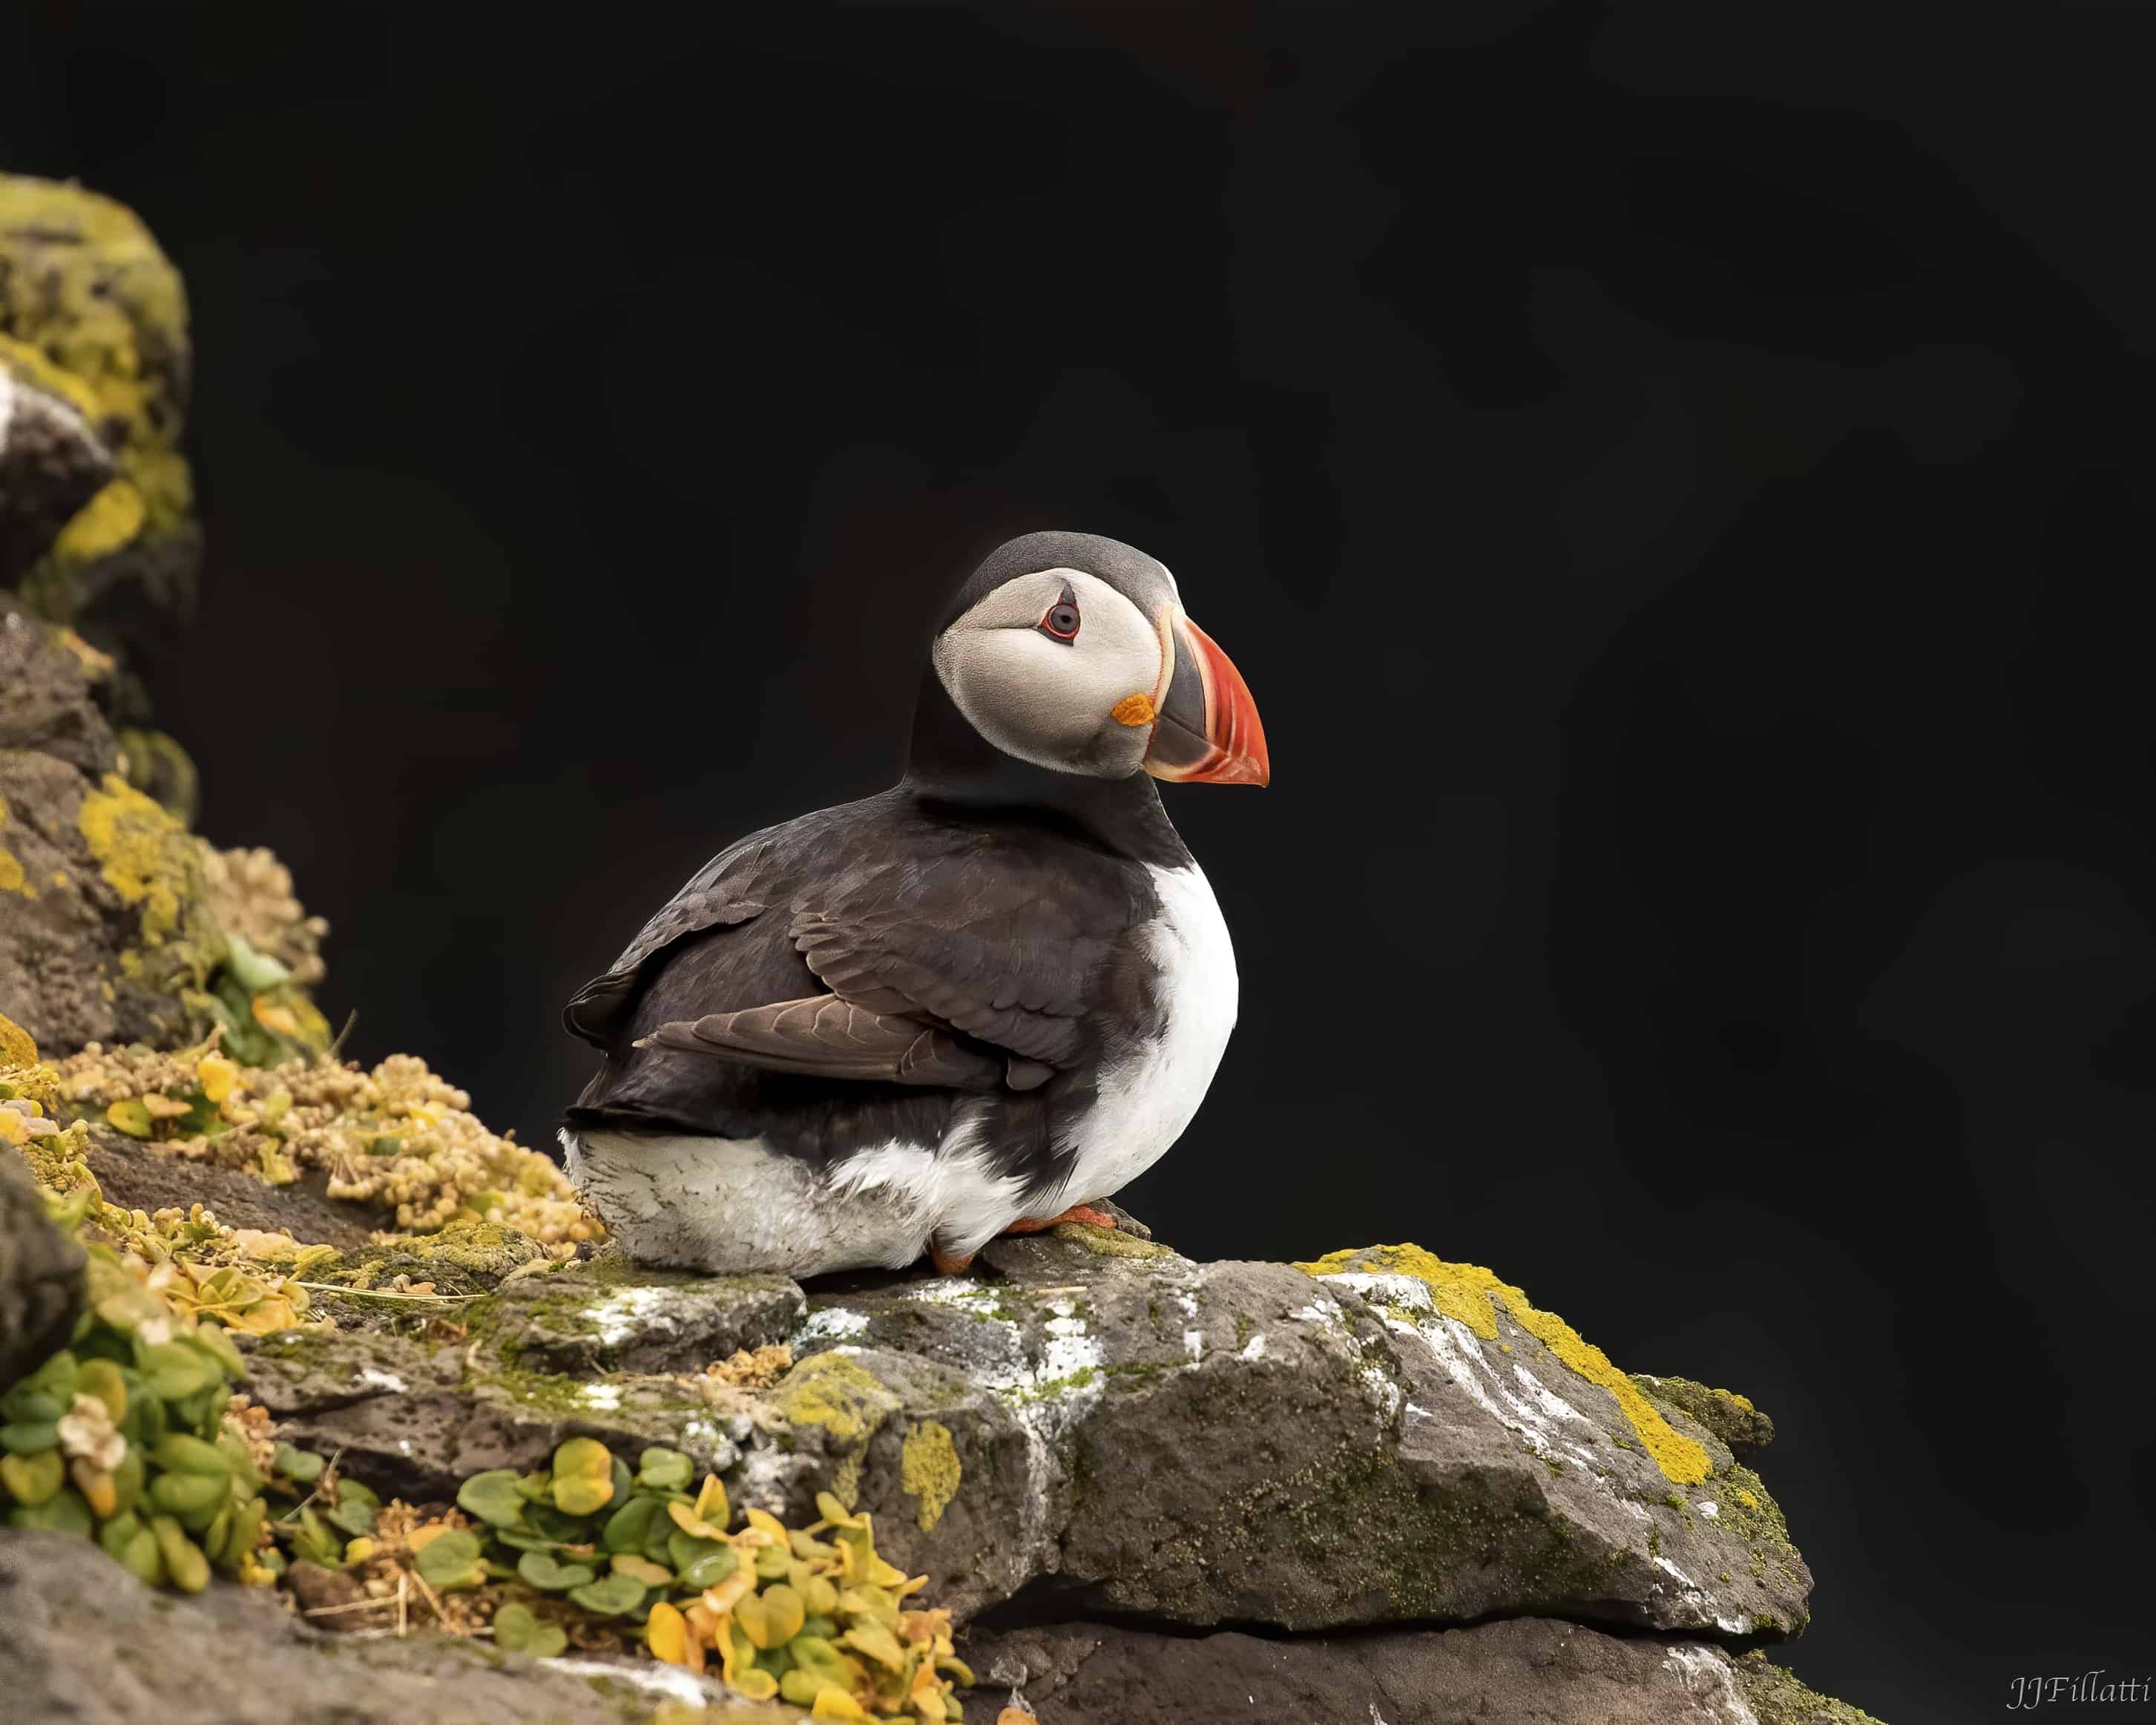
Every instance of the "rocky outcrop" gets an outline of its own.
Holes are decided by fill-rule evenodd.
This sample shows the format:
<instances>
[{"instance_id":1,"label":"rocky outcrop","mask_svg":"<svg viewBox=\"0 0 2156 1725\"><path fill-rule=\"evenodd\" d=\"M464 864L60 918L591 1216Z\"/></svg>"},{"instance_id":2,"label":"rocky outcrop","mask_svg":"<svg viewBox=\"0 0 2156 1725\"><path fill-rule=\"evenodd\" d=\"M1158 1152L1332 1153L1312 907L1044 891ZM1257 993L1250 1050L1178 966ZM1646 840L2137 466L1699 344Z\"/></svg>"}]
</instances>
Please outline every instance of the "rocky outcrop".
<instances>
[{"instance_id":1,"label":"rocky outcrop","mask_svg":"<svg viewBox=\"0 0 2156 1725\"><path fill-rule=\"evenodd\" d=\"M292 1440L343 1455L379 1490L441 1499L480 1467L535 1468L567 1436L680 1447L723 1473L736 1499L798 1521L824 1488L874 1513L886 1553L983 1632L981 1644L1045 1717L1208 1717L1194 1698L1250 1677L1340 1697L1487 1693L1501 1666L1523 1696L1554 1663L1579 1691L1576 1710L1521 1717L1626 1718L1596 1697L1624 1693L1642 1719L1671 1697L1695 1697L1700 1719L1742 1718L1743 1649L1793 1635L1808 1621L1810 1578L1764 1485L1710 1424L1615 1368L1563 1323L1497 1279L1408 1247L1342 1255L1312 1266L1192 1262L1160 1245L1072 1226L990 1245L976 1278L864 1277L806 1291L780 1278L700 1279L598 1262L521 1273L461 1308L447 1337L402 1336L338 1305L346 1328L251 1343L251 1384ZM783 1346L784 1373L750 1388L700 1373L711 1363ZM1150 1680L1183 1712L1128 1712L1138 1682Z\"/></svg>"},{"instance_id":2,"label":"rocky outcrop","mask_svg":"<svg viewBox=\"0 0 2156 1725\"><path fill-rule=\"evenodd\" d=\"M72 1047L93 1040L174 1044L198 1020L181 997L184 989L203 989L223 952L206 911L199 842L118 773L118 747L90 695L91 661L68 647L65 631L37 619L8 595L0 593L0 1007L44 1045Z\"/></svg>"},{"instance_id":3,"label":"rocky outcrop","mask_svg":"<svg viewBox=\"0 0 2156 1725\"><path fill-rule=\"evenodd\" d=\"M30 1371L66 1340L82 1302L85 1255L80 1246L57 1230L47 1219L40 1195L15 1158L0 1152L0 1386L5 1386Z\"/></svg>"},{"instance_id":4,"label":"rocky outcrop","mask_svg":"<svg viewBox=\"0 0 2156 1725\"><path fill-rule=\"evenodd\" d=\"M115 469L110 454L91 424L94 406L65 374L49 366L33 348L0 345L0 586L10 586L36 563L68 521L110 480Z\"/></svg>"},{"instance_id":5,"label":"rocky outcrop","mask_svg":"<svg viewBox=\"0 0 2156 1725\"><path fill-rule=\"evenodd\" d=\"M182 604L191 592L200 552L189 469L179 449L192 369L186 298L181 278L142 223L126 207L78 186L0 173L0 361L74 409L105 447L111 472L59 521L20 582L40 614L55 621L74 622L117 588L132 588L160 606ZM65 482L50 492L46 516L69 501L90 470L80 458L68 458ZM18 476L0 518L16 514L28 484Z\"/></svg>"},{"instance_id":6,"label":"rocky outcrop","mask_svg":"<svg viewBox=\"0 0 2156 1725\"><path fill-rule=\"evenodd\" d=\"M565 1438L595 1437L626 1457L661 1443L723 1476L735 1500L799 1523L826 1489L875 1516L880 1548L971 1626L959 1644L980 1677L967 1717L991 1721L1015 1692L1044 1722L1246 1719L1253 1696L1271 1717L1404 1720L1471 1716L1492 1721L1848 1720L1753 1652L1807 1621L1810 1579L1762 1481L1699 1414L1748 1413L1738 1435L1757 1440L1764 1417L1725 1394L1626 1378L1568 1327L1492 1276L1404 1247L1340 1255L1311 1266L1196 1262L1134 1236L1072 1227L988 1247L975 1277L870 1276L805 1289L779 1277L701 1279L599 1260L557 1266L481 1230L348 1253L317 1275L358 1285L316 1296L340 1327L242 1338L250 1389L287 1441L327 1455L386 1497L447 1502L474 1472L542 1468ZM214 1605L200 1633L250 1638L233 1657L278 1666L298 1630ZM421 1324L372 1284L390 1270L454 1292ZM381 1668L448 1672L464 1656L434 1646ZM17 1585L57 1588L17 1562Z\"/></svg>"}]
</instances>

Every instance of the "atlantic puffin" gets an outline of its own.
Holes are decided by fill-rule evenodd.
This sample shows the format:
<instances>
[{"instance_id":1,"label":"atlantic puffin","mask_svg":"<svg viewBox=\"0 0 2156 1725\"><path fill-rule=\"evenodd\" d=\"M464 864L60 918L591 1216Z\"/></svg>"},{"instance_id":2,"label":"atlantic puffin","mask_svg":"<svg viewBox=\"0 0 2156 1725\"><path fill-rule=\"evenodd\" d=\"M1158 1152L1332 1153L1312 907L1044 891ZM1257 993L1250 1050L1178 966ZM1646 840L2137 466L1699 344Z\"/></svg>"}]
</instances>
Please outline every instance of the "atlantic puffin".
<instances>
[{"instance_id":1,"label":"atlantic puffin","mask_svg":"<svg viewBox=\"0 0 2156 1725\"><path fill-rule=\"evenodd\" d=\"M1211 888L1162 807L1155 781L1264 785L1270 776L1264 733L1248 685L1219 645L1185 615L1169 569L1129 545L1089 534L1048 531L1002 544L964 580L939 620L922 677L903 778L887 791L752 834L719 853L649 921L611 968L575 993L565 1025L605 1055L561 1130L568 1173L633 1258L712 1273L902 1268L922 1256L955 1275L990 1238L1073 1219L1113 1225L1096 1206L1154 1163L1184 1131L1209 1088L1236 1019L1238 982L1230 938Z\"/></svg>"}]
</instances>

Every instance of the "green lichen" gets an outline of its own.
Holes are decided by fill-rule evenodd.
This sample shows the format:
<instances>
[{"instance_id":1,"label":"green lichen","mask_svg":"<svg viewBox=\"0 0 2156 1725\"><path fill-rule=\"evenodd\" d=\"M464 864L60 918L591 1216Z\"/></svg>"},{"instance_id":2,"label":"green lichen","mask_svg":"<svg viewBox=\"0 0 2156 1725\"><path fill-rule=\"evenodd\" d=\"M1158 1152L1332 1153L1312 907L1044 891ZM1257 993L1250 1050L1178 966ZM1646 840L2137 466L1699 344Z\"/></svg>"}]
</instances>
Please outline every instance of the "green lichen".
<instances>
[{"instance_id":1,"label":"green lichen","mask_svg":"<svg viewBox=\"0 0 2156 1725\"><path fill-rule=\"evenodd\" d=\"M1535 1308L1521 1291L1480 1266L1448 1263L1416 1245L1404 1244L1337 1251L1296 1266L1315 1276L1346 1273L1403 1275L1413 1277L1428 1287L1435 1311L1466 1324L1484 1340L1497 1341L1501 1309L1574 1373L1606 1390L1614 1399L1645 1450L1670 1481L1680 1485L1693 1485L1710 1476L1713 1465L1705 1449L1675 1430L1630 1379L1560 1317Z\"/></svg>"},{"instance_id":2,"label":"green lichen","mask_svg":"<svg viewBox=\"0 0 2156 1725\"><path fill-rule=\"evenodd\" d=\"M887 1418L901 1406L901 1399L864 1368L837 1352L825 1352L799 1361L771 1391L770 1403L786 1422L797 1428L819 1428L828 1450L837 1450L839 1458L830 1488L850 1509L857 1500L861 1471L869 1444Z\"/></svg>"},{"instance_id":3,"label":"green lichen","mask_svg":"<svg viewBox=\"0 0 2156 1725\"><path fill-rule=\"evenodd\" d=\"M199 806L199 773L191 756L176 739L162 732L131 727L118 732L123 770L131 785L152 798L182 824L192 826Z\"/></svg>"},{"instance_id":4,"label":"green lichen","mask_svg":"<svg viewBox=\"0 0 2156 1725\"><path fill-rule=\"evenodd\" d=\"M839 1353L827 1351L799 1361L773 1389L772 1400L789 1425L820 1426L839 1445L864 1445L901 1402L898 1397L867 1370Z\"/></svg>"},{"instance_id":5,"label":"green lichen","mask_svg":"<svg viewBox=\"0 0 2156 1725\"><path fill-rule=\"evenodd\" d=\"M1172 1258L1177 1255L1170 1247L1118 1230L1104 1229L1086 1224L1064 1223L1049 1230L1053 1237L1079 1246L1096 1255L1139 1260Z\"/></svg>"},{"instance_id":6,"label":"green lichen","mask_svg":"<svg viewBox=\"0 0 2156 1725\"><path fill-rule=\"evenodd\" d=\"M1733 1667L1740 1686L1759 1725L1882 1725L1876 1717L1855 1706L1816 1694L1787 1670L1768 1661L1763 1653L1753 1651L1736 1660Z\"/></svg>"},{"instance_id":7,"label":"green lichen","mask_svg":"<svg viewBox=\"0 0 2156 1725\"><path fill-rule=\"evenodd\" d=\"M414 1281L431 1282L438 1294L454 1296L490 1291L507 1275L543 1255L543 1249L532 1238L516 1230L489 1222L454 1221L435 1234L398 1236L343 1254L334 1267L318 1273L316 1278L362 1291L384 1286L401 1275Z\"/></svg>"},{"instance_id":8,"label":"green lichen","mask_svg":"<svg viewBox=\"0 0 2156 1725\"><path fill-rule=\"evenodd\" d=\"M950 1430L940 1422L931 1420L916 1425L907 1434L901 1446L901 1490L919 1500L916 1522L923 1532L933 1531L958 1489L963 1472Z\"/></svg>"},{"instance_id":9,"label":"green lichen","mask_svg":"<svg viewBox=\"0 0 2156 1725\"><path fill-rule=\"evenodd\" d=\"M1650 1399L1683 1413L1731 1448L1762 1448L1772 1442L1775 1432L1772 1420L1743 1395L1682 1378L1635 1373L1632 1381Z\"/></svg>"}]
</instances>

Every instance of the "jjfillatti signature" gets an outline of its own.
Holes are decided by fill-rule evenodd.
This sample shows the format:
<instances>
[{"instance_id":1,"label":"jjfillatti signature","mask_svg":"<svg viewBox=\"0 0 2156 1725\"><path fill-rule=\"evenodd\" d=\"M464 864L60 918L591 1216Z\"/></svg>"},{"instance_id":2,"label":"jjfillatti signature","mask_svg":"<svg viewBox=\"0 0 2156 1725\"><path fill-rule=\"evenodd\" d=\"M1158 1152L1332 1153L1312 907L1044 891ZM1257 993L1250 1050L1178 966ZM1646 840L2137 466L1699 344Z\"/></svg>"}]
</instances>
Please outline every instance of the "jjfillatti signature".
<instances>
[{"instance_id":1,"label":"jjfillatti signature","mask_svg":"<svg viewBox=\"0 0 2156 1725\"><path fill-rule=\"evenodd\" d=\"M2148 1703L2151 1698L2151 1679L2147 1676L2134 1678L2112 1678L2107 1671L2097 1670L2075 1676L2024 1676L2009 1680L2012 1695L2006 1710L2030 1710L2049 1703L2063 1704Z\"/></svg>"}]
</instances>

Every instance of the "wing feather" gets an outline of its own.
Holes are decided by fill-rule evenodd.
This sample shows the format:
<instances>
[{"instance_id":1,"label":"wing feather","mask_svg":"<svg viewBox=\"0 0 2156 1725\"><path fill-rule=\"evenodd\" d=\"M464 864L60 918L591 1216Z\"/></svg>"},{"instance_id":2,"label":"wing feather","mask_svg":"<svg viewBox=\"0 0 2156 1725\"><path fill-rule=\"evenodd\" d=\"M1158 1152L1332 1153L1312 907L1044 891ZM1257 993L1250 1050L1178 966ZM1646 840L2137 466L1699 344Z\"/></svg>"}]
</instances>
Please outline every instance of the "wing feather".
<instances>
[{"instance_id":1,"label":"wing feather","mask_svg":"<svg viewBox=\"0 0 2156 1725\"><path fill-rule=\"evenodd\" d=\"M874 1010L832 993L664 1024L634 1045L726 1058L774 1071L937 1086L992 1091L1004 1084L1006 1064L915 1019Z\"/></svg>"}]
</instances>

